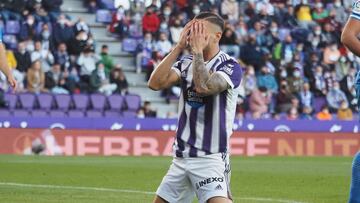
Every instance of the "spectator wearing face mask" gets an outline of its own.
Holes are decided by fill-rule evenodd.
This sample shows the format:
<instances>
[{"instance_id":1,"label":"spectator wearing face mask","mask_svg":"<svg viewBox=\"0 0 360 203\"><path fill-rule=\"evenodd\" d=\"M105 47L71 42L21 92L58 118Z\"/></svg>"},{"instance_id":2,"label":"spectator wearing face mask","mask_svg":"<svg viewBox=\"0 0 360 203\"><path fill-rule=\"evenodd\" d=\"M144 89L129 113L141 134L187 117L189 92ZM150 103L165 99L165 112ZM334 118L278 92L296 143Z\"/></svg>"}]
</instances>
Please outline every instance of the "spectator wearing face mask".
<instances>
[{"instance_id":1,"label":"spectator wearing face mask","mask_svg":"<svg viewBox=\"0 0 360 203\"><path fill-rule=\"evenodd\" d=\"M292 62L296 48L296 46L290 34L286 36L285 41L276 45L274 51L274 58L279 61L282 60L286 63L288 63Z\"/></svg>"},{"instance_id":2,"label":"spectator wearing face mask","mask_svg":"<svg viewBox=\"0 0 360 203\"><path fill-rule=\"evenodd\" d=\"M220 49L227 53L228 54L236 58L239 58L240 54L240 48L238 44L237 38L235 32L230 28L226 28L221 38L219 43L220 45Z\"/></svg>"},{"instance_id":3,"label":"spectator wearing face mask","mask_svg":"<svg viewBox=\"0 0 360 203\"><path fill-rule=\"evenodd\" d=\"M26 17L26 21L23 22L20 28L19 37L20 40L26 40L33 39L35 37L36 33L36 25L35 19L33 15L29 15Z\"/></svg>"},{"instance_id":4,"label":"spectator wearing face mask","mask_svg":"<svg viewBox=\"0 0 360 203\"><path fill-rule=\"evenodd\" d=\"M329 105L330 112L335 112L340 108L341 102L345 101L347 106L345 107L348 107L348 102L347 98L345 94L340 88L340 86L338 82L334 82L333 86L329 91L326 96L327 101Z\"/></svg>"},{"instance_id":5,"label":"spectator wearing face mask","mask_svg":"<svg viewBox=\"0 0 360 203\"><path fill-rule=\"evenodd\" d=\"M141 73L142 67L145 67L150 59L151 59L151 55L154 50L155 44L152 37L151 33L145 33L143 42L139 44L137 48L136 63L136 71L137 73Z\"/></svg>"},{"instance_id":6,"label":"spectator wearing face mask","mask_svg":"<svg viewBox=\"0 0 360 203\"><path fill-rule=\"evenodd\" d=\"M55 42L56 45L58 45L61 43L67 43L74 35L74 34L71 21L68 20L64 14L61 14L58 19L58 20L54 26L53 31L53 35Z\"/></svg>"},{"instance_id":7,"label":"spectator wearing face mask","mask_svg":"<svg viewBox=\"0 0 360 203\"><path fill-rule=\"evenodd\" d=\"M347 13L345 9L346 7L342 5L341 0L334 0L334 2L332 6L332 9L335 14L337 14L334 17L335 21L336 21L342 24L343 26L346 22L348 17Z\"/></svg>"},{"instance_id":8,"label":"spectator wearing face mask","mask_svg":"<svg viewBox=\"0 0 360 203\"><path fill-rule=\"evenodd\" d=\"M348 72L343 78L340 82L340 86L346 95L347 98L350 104L350 108L353 110L355 110L358 102L356 96L356 92L354 84L355 84L356 69L355 68L351 68Z\"/></svg>"},{"instance_id":9,"label":"spectator wearing face mask","mask_svg":"<svg viewBox=\"0 0 360 203\"><path fill-rule=\"evenodd\" d=\"M270 91L273 93L277 93L278 91L278 85L275 78L270 72L268 67L264 66L261 68L261 72L260 74L257 78L257 85L260 87L265 87Z\"/></svg>"},{"instance_id":10,"label":"spectator wearing face mask","mask_svg":"<svg viewBox=\"0 0 360 203\"><path fill-rule=\"evenodd\" d=\"M52 51L55 49L52 37L52 34L49 28L49 25L45 23L42 25L42 29L37 39L40 41L41 41L42 47L42 49Z\"/></svg>"},{"instance_id":11,"label":"spectator wearing face mask","mask_svg":"<svg viewBox=\"0 0 360 203\"><path fill-rule=\"evenodd\" d=\"M336 43L332 43L334 44L330 44L324 49L323 56L323 63L327 65L330 65L332 68L333 69L335 68L335 64L339 62L338 61L340 57L340 51L339 51Z\"/></svg>"},{"instance_id":12,"label":"spectator wearing face mask","mask_svg":"<svg viewBox=\"0 0 360 203\"><path fill-rule=\"evenodd\" d=\"M223 0L221 4L221 14L227 16L229 21L231 24L235 24L239 17L239 3L235 0Z\"/></svg>"},{"instance_id":13,"label":"spectator wearing face mask","mask_svg":"<svg viewBox=\"0 0 360 203\"><path fill-rule=\"evenodd\" d=\"M323 96L327 94L326 83L324 75L323 68L323 67L319 65L315 67L314 73L313 86L313 90L315 94L315 96Z\"/></svg>"},{"instance_id":14,"label":"spectator wearing face mask","mask_svg":"<svg viewBox=\"0 0 360 203\"><path fill-rule=\"evenodd\" d=\"M144 16L143 17L142 21L143 31L144 33L149 32L153 34L154 34L158 31L160 24L160 20L156 13L154 13L154 11L152 7L148 7Z\"/></svg>"},{"instance_id":15,"label":"spectator wearing face mask","mask_svg":"<svg viewBox=\"0 0 360 203\"><path fill-rule=\"evenodd\" d=\"M296 68L293 72L292 76L291 76L287 78L287 82L289 87L289 91L294 94L298 94L300 91L302 87L303 82L304 82L302 78L302 74L300 69Z\"/></svg>"},{"instance_id":16,"label":"spectator wearing face mask","mask_svg":"<svg viewBox=\"0 0 360 203\"><path fill-rule=\"evenodd\" d=\"M116 33L120 38L124 38L126 33L127 33L130 20L126 14L126 13L125 9L121 6L119 6L116 12L114 12L112 17L112 21L110 24L109 29L111 33Z\"/></svg>"},{"instance_id":17,"label":"spectator wearing face mask","mask_svg":"<svg viewBox=\"0 0 360 203\"><path fill-rule=\"evenodd\" d=\"M24 42L19 42L18 44L18 48L14 55L17 62L17 66L16 69L21 72L24 73L24 72L26 73L28 69L31 65L31 60L30 53L26 50Z\"/></svg>"},{"instance_id":18,"label":"spectator wearing face mask","mask_svg":"<svg viewBox=\"0 0 360 203\"><path fill-rule=\"evenodd\" d=\"M321 34L323 42L325 42L327 44L333 44L335 42L339 41L339 36L335 33L335 29L329 22L325 22L327 23L324 23L323 27L322 36Z\"/></svg>"},{"instance_id":19,"label":"spectator wearing face mask","mask_svg":"<svg viewBox=\"0 0 360 203\"><path fill-rule=\"evenodd\" d=\"M266 42L266 47L270 50L272 50L274 46L280 42L278 34L278 25L275 21L271 23L269 29L267 30L265 34Z\"/></svg>"}]
</instances>

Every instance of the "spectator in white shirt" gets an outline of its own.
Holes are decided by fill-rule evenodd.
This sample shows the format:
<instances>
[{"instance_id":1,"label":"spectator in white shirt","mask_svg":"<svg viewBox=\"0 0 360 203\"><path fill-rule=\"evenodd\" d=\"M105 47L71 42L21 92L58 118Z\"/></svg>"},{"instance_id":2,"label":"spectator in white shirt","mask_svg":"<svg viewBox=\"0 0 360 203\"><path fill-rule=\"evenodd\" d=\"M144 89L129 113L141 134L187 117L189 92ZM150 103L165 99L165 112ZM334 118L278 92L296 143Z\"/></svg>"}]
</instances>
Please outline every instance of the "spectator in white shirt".
<instances>
[{"instance_id":1,"label":"spectator in white shirt","mask_svg":"<svg viewBox=\"0 0 360 203\"><path fill-rule=\"evenodd\" d=\"M165 33L161 33L159 37L159 41L157 41L155 47L156 51L157 51L163 56L164 56L171 51L172 47L172 45L170 41L168 39L167 35Z\"/></svg>"},{"instance_id":2,"label":"spectator in white shirt","mask_svg":"<svg viewBox=\"0 0 360 203\"><path fill-rule=\"evenodd\" d=\"M41 62L41 67L43 72L46 72L50 70L52 65L54 62L54 57L50 51L51 50L45 49L44 50L42 44L40 41L36 41L35 44L35 49L31 54L31 61L34 62L38 60Z\"/></svg>"}]
</instances>

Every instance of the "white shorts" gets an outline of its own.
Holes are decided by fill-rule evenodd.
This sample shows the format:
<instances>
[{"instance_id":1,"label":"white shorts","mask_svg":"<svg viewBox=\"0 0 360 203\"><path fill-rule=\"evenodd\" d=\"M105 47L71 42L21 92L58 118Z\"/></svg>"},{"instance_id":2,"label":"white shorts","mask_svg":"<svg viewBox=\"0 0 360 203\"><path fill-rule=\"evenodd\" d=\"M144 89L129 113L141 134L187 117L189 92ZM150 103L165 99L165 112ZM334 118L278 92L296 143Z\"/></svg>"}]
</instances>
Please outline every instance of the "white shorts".
<instances>
[{"instance_id":1,"label":"white shorts","mask_svg":"<svg viewBox=\"0 0 360 203\"><path fill-rule=\"evenodd\" d=\"M170 203L191 203L196 194L200 203L206 203L210 198L219 196L231 199L230 184L230 172L229 155L226 153L219 153L193 158L182 158L174 157L171 165L167 173L163 179L156 193L159 196Z\"/></svg>"}]
</instances>

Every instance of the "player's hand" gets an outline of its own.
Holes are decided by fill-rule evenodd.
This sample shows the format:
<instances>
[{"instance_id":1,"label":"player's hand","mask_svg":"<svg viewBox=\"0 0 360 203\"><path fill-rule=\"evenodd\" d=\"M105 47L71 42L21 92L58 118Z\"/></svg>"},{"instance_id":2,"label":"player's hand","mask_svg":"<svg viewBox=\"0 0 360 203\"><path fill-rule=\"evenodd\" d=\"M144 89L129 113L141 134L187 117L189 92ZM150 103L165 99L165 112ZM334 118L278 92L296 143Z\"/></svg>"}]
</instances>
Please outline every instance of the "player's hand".
<instances>
[{"instance_id":1,"label":"player's hand","mask_svg":"<svg viewBox=\"0 0 360 203\"><path fill-rule=\"evenodd\" d=\"M189 22L188 22L183 29L180 35L180 38L178 43L177 46L178 47L182 50L184 50L187 46L188 41L190 32L192 26L195 21L193 20Z\"/></svg>"},{"instance_id":2,"label":"player's hand","mask_svg":"<svg viewBox=\"0 0 360 203\"><path fill-rule=\"evenodd\" d=\"M9 84L12 88L13 91L16 91L17 86L17 82L13 76L14 75L10 74L7 76L7 80Z\"/></svg>"},{"instance_id":3,"label":"player's hand","mask_svg":"<svg viewBox=\"0 0 360 203\"><path fill-rule=\"evenodd\" d=\"M193 54L200 53L202 53L206 46L208 45L209 41L209 35L202 21L196 21L192 26L192 27L190 35L189 43Z\"/></svg>"}]
</instances>

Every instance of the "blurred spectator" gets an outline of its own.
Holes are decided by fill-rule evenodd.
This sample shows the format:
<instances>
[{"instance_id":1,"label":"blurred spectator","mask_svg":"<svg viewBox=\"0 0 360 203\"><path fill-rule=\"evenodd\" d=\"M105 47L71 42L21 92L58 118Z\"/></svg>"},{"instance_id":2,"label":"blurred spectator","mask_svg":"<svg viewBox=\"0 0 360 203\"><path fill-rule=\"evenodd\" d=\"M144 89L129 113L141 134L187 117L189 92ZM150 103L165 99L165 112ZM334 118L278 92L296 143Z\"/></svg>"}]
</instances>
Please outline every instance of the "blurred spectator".
<instances>
[{"instance_id":1,"label":"blurred spectator","mask_svg":"<svg viewBox=\"0 0 360 203\"><path fill-rule=\"evenodd\" d=\"M158 51L159 54L163 57L168 53L170 52L172 48L172 44L171 43L168 39L167 35L164 33L160 33L159 39L156 43L155 46L155 50Z\"/></svg>"},{"instance_id":2,"label":"blurred spectator","mask_svg":"<svg viewBox=\"0 0 360 203\"><path fill-rule=\"evenodd\" d=\"M255 34L250 34L249 37L249 39L242 49L247 51L245 51L241 52L241 58L246 64L254 66L256 71L258 71L260 68L262 64L262 61L258 59L262 58L262 54L260 46L257 43Z\"/></svg>"},{"instance_id":3,"label":"blurred spectator","mask_svg":"<svg viewBox=\"0 0 360 203\"><path fill-rule=\"evenodd\" d=\"M55 42L56 45L58 45L62 43L67 43L74 35L73 29L72 26L72 22L66 18L67 17L63 14L62 14L60 15L59 15L58 19L53 28L53 35Z\"/></svg>"},{"instance_id":4,"label":"blurred spectator","mask_svg":"<svg viewBox=\"0 0 360 203\"><path fill-rule=\"evenodd\" d=\"M330 112L335 112L339 109L342 102L346 102L347 107L348 107L348 103L347 98L345 94L340 88L340 86L338 82L334 82L333 85L332 89L330 89L330 90L326 96L327 101L329 105Z\"/></svg>"},{"instance_id":5,"label":"blurred spectator","mask_svg":"<svg viewBox=\"0 0 360 203\"><path fill-rule=\"evenodd\" d=\"M110 83L112 84L116 84L117 86L116 90L114 91L117 93L123 94L127 94L128 93L128 89L129 85L126 78L124 73L121 68L122 67L118 65L113 69L111 70L110 77Z\"/></svg>"},{"instance_id":6,"label":"blurred spectator","mask_svg":"<svg viewBox=\"0 0 360 203\"><path fill-rule=\"evenodd\" d=\"M142 21L143 31L144 33L149 32L153 34L154 34L158 31L160 24L160 20L156 13L154 11L153 7L148 7L146 10L145 16L144 14Z\"/></svg>"},{"instance_id":7,"label":"blurred spectator","mask_svg":"<svg viewBox=\"0 0 360 203\"><path fill-rule=\"evenodd\" d=\"M257 119L261 118L262 115L268 112L268 107L271 101L271 99L272 95L270 91L267 91L266 87L259 87L259 89L254 89L251 94L249 100L249 104L250 112L252 113L252 117L253 119Z\"/></svg>"},{"instance_id":8,"label":"blurred spectator","mask_svg":"<svg viewBox=\"0 0 360 203\"><path fill-rule=\"evenodd\" d=\"M302 112L299 118L302 120L312 120L313 118L311 114L312 114L312 108L308 106L304 106L302 109Z\"/></svg>"},{"instance_id":9,"label":"blurred spectator","mask_svg":"<svg viewBox=\"0 0 360 203\"><path fill-rule=\"evenodd\" d=\"M23 22L20 29L19 38L21 40L26 40L33 39L35 37L36 33L36 29L37 23L36 25L35 19L33 15L28 15L26 19L27 20Z\"/></svg>"},{"instance_id":10,"label":"blurred spectator","mask_svg":"<svg viewBox=\"0 0 360 203\"><path fill-rule=\"evenodd\" d=\"M353 115L352 110L348 107L348 103L346 101L342 101L339 108L337 112L337 119L342 120L351 120L353 119Z\"/></svg>"},{"instance_id":11,"label":"blurred spectator","mask_svg":"<svg viewBox=\"0 0 360 203\"><path fill-rule=\"evenodd\" d=\"M112 56L109 55L109 49L107 45L103 45L101 49L100 58L101 56L101 63L103 63L105 67L105 71L108 73L110 73L110 72L114 66L114 61L112 57Z\"/></svg>"},{"instance_id":12,"label":"blurred spectator","mask_svg":"<svg viewBox=\"0 0 360 203\"><path fill-rule=\"evenodd\" d=\"M221 14L225 16L227 16L228 19L231 24L235 24L238 19L239 15L239 3L235 0L223 0L221 4Z\"/></svg>"},{"instance_id":13,"label":"blurred spectator","mask_svg":"<svg viewBox=\"0 0 360 203\"><path fill-rule=\"evenodd\" d=\"M314 98L313 94L310 90L310 86L309 83L304 83L302 87L302 89L300 93L299 92L300 101L302 108L306 108L307 107L311 108L313 104Z\"/></svg>"},{"instance_id":14,"label":"blurred spectator","mask_svg":"<svg viewBox=\"0 0 360 203\"><path fill-rule=\"evenodd\" d=\"M65 83L63 73L61 72L61 68L60 64L54 64L52 67L52 69L45 73L45 88L49 90L53 93L58 94L69 94L69 92L68 90L64 88Z\"/></svg>"},{"instance_id":15,"label":"blurred spectator","mask_svg":"<svg viewBox=\"0 0 360 203\"><path fill-rule=\"evenodd\" d=\"M242 80L242 84L244 84L245 91L245 95L247 96L251 94L253 90L255 90L257 87L257 79L255 75L255 71L253 66L249 65L248 64L246 71Z\"/></svg>"},{"instance_id":16,"label":"blurred spectator","mask_svg":"<svg viewBox=\"0 0 360 203\"><path fill-rule=\"evenodd\" d=\"M319 120L325 121L328 120L332 120L332 116L329 111L328 107L325 104L321 109L321 111L320 112L316 114L316 118Z\"/></svg>"},{"instance_id":17,"label":"blurred spectator","mask_svg":"<svg viewBox=\"0 0 360 203\"><path fill-rule=\"evenodd\" d=\"M263 66L261 69L261 72L257 79L257 85L260 87L265 87L273 93L277 93L278 91L278 85L275 78L270 72L269 68L267 66Z\"/></svg>"},{"instance_id":18,"label":"blurred spectator","mask_svg":"<svg viewBox=\"0 0 360 203\"><path fill-rule=\"evenodd\" d=\"M58 48L54 55L55 59L55 63L57 63L61 65L62 70L68 70L70 67L70 57L67 51L67 47L65 43L60 43L58 46Z\"/></svg>"},{"instance_id":19,"label":"blurred spectator","mask_svg":"<svg viewBox=\"0 0 360 203\"><path fill-rule=\"evenodd\" d=\"M7 49L5 55L6 53L6 59L8 63L8 67L11 69L15 69L17 67L17 63L16 59L12 50Z\"/></svg>"},{"instance_id":20,"label":"blurred spectator","mask_svg":"<svg viewBox=\"0 0 360 203\"><path fill-rule=\"evenodd\" d=\"M279 92L276 97L277 107L276 111L279 112L288 112L291 107L293 106L292 104L292 100L294 96L291 93L288 86L287 82L284 79L281 83L281 84Z\"/></svg>"},{"instance_id":21,"label":"blurred spectator","mask_svg":"<svg viewBox=\"0 0 360 203\"><path fill-rule=\"evenodd\" d=\"M17 63L17 70L19 70L21 72L27 72L28 68L30 68L31 64L31 58L30 53L26 50L25 43L23 42L19 42L18 44L18 48L14 55L16 55L15 56Z\"/></svg>"},{"instance_id":22,"label":"blurred spectator","mask_svg":"<svg viewBox=\"0 0 360 203\"><path fill-rule=\"evenodd\" d=\"M288 111L287 116L287 120L297 120L299 117L298 109L294 107L291 107Z\"/></svg>"},{"instance_id":23,"label":"blurred spectator","mask_svg":"<svg viewBox=\"0 0 360 203\"><path fill-rule=\"evenodd\" d=\"M340 52L337 47L337 45L338 44L334 43L332 44L331 44L324 49L323 56L323 60L324 64L333 66L332 67L333 70L334 68L334 64L337 63L340 57Z\"/></svg>"},{"instance_id":24,"label":"blurred spectator","mask_svg":"<svg viewBox=\"0 0 360 203\"><path fill-rule=\"evenodd\" d=\"M52 22L56 21L56 20L60 14L60 8L63 3L63 0L42 0L42 5L47 12L48 12Z\"/></svg>"},{"instance_id":25,"label":"blurred spectator","mask_svg":"<svg viewBox=\"0 0 360 203\"><path fill-rule=\"evenodd\" d=\"M54 48L53 36L49 27L49 24L45 23L42 25L42 29L37 38L40 42L41 40L42 48L43 50L54 51L55 47Z\"/></svg>"},{"instance_id":26,"label":"blurred spectator","mask_svg":"<svg viewBox=\"0 0 360 203\"><path fill-rule=\"evenodd\" d=\"M317 2L315 5L315 8L312 13L312 17L314 21L318 23L322 23L328 18L329 14L328 10L323 8L323 4L321 2Z\"/></svg>"},{"instance_id":27,"label":"blurred spectator","mask_svg":"<svg viewBox=\"0 0 360 203\"><path fill-rule=\"evenodd\" d=\"M293 72L292 76L288 77L287 78L287 82L289 86L289 91L294 94L295 94L299 93L302 87L302 85L304 82L301 76L302 76L300 71L299 69L295 69Z\"/></svg>"},{"instance_id":28,"label":"blurred spectator","mask_svg":"<svg viewBox=\"0 0 360 203\"><path fill-rule=\"evenodd\" d=\"M173 22L175 23L171 26L170 27L170 31L172 43L175 44L179 42L181 31L182 33L183 28L181 24L181 21L178 19L177 19Z\"/></svg>"},{"instance_id":29,"label":"blurred spectator","mask_svg":"<svg viewBox=\"0 0 360 203\"><path fill-rule=\"evenodd\" d=\"M81 80L86 83L88 83L90 75L91 75L96 68L96 65L99 60L99 57L95 54L92 49L88 47L86 48L85 48L83 52L82 52L77 60L77 63L80 68L80 72Z\"/></svg>"},{"instance_id":30,"label":"blurred spectator","mask_svg":"<svg viewBox=\"0 0 360 203\"><path fill-rule=\"evenodd\" d=\"M87 45L88 47L88 41L90 37L85 31L79 31L75 38L71 38L69 42L68 51L70 55L74 55L76 56L80 55L80 53L84 50Z\"/></svg>"},{"instance_id":31,"label":"blurred spectator","mask_svg":"<svg viewBox=\"0 0 360 203\"><path fill-rule=\"evenodd\" d=\"M88 36L90 33L90 29L88 25L86 23L83 18L80 17L76 23L74 24L75 34L76 35L80 32L82 31L86 33Z\"/></svg>"},{"instance_id":32,"label":"blurred spectator","mask_svg":"<svg viewBox=\"0 0 360 203\"><path fill-rule=\"evenodd\" d=\"M315 70L314 75L314 79L313 86L315 93L316 96L323 96L327 94L326 83L325 78L323 74L323 70L322 66L318 65Z\"/></svg>"},{"instance_id":33,"label":"blurred spectator","mask_svg":"<svg viewBox=\"0 0 360 203\"><path fill-rule=\"evenodd\" d=\"M109 75L110 74L106 73L104 64L100 63L99 63L96 69L91 73L90 80L90 84L91 92L98 92L102 93L106 95L110 95L117 89L117 85L113 83L111 84L109 80Z\"/></svg>"},{"instance_id":34,"label":"blurred spectator","mask_svg":"<svg viewBox=\"0 0 360 203\"><path fill-rule=\"evenodd\" d=\"M333 6L333 11L336 13L335 18L336 21L342 24L345 24L347 20L348 16L346 11L346 7L342 6L341 0L335 0Z\"/></svg>"},{"instance_id":35,"label":"blurred spectator","mask_svg":"<svg viewBox=\"0 0 360 203\"><path fill-rule=\"evenodd\" d=\"M353 110L356 110L358 100L357 102L357 100L355 86L354 87L355 81L356 69L352 68L348 70L348 74L340 81L341 90L343 90L350 104L350 108Z\"/></svg>"},{"instance_id":36,"label":"blurred spectator","mask_svg":"<svg viewBox=\"0 0 360 203\"><path fill-rule=\"evenodd\" d=\"M31 61L33 62L39 60L41 63L41 67L43 72L46 72L50 70L52 65L54 62L54 57L50 51L51 50L47 50L43 49L43 47L40 41L36 41L35 44L35 49L31 54Z\"/></svg>"},{"instance_id":37,"label":"blurred spectator","mask_svg":"<svg viewBox=\"0 0 360 203\"><path fill-rule=\"evenodd\" d=\"M48 91L45 88L45 75L41 67L41 62L38 60L33 62L31 67L27 72L27 90L30 92L37 93L44 92Z\"/></svg>"},{"instance_id":38,"label":"blurred spectator","mask_svg":"<svg viewBox=\"0 0 360 203\"><path fill-rule=\"evenodd\" d=\"M149 117L156 117L157 112L153 110L151 106L151 103L149 101L145 101L143 107L141 107L138 113L138 117L140 118Z\"/></svg>"},{"instance_id":39,"label":"blurred spectator","mask_svg":"<svg viewBox=\"0 0 360 203\"><path fill-rule=\"evenodd\" d=\"M308 0L301 0L301 3L296 6L295 8L295 12L300 26L306 29L310 27L310 26L314 24L312 20L311 9L310 5L308 4Z\"/></svg>"},{"instance_id":40,"label":"blurred spectator","mask_svg":"<svg viewBox=\"0 0 360 203\"><path fill-rule=\"evenodd\" d=\"M116 12L114 12L112 17L112 21L110 25L110 32L118 34L121 40L124 37L128 29L129 20L126 15L125 9L121 6L119 6Z\"/></svg>"},{"instance_id":41,"label":"blurred spectator","mask_svg":"<svg viewBox=\"0 0 360 203\"><path fill-rule=\"evenodd\" d=\"M142 67L146 66L148 62L151 58L151 56L155 46L155 43L153 42L151 33L145 33L143 42L139 44L136 57L136 72L139 73L141 72Z\"/></svg>"},{"instance_id":42,"label":"blurred spectator","mask_svg":"<svg viewBox=\"0 0 360 203\"><path fill-rule=\"evenodd\" d=\"M221 38L219 43L220 45L220 49L227 53L236 58L239 58L240 54L240 48L238 44L236 33L231 29L230 28L226 28L224 31L224 33Z\"/></svg>"}]
</instances>

